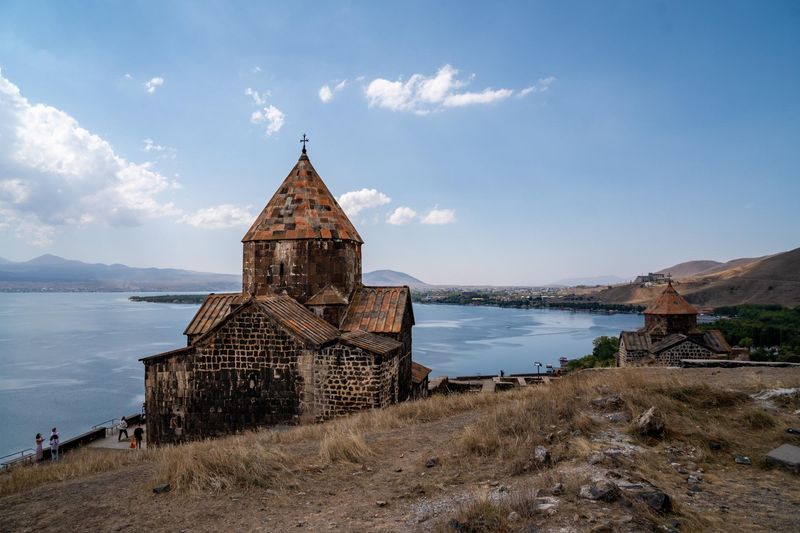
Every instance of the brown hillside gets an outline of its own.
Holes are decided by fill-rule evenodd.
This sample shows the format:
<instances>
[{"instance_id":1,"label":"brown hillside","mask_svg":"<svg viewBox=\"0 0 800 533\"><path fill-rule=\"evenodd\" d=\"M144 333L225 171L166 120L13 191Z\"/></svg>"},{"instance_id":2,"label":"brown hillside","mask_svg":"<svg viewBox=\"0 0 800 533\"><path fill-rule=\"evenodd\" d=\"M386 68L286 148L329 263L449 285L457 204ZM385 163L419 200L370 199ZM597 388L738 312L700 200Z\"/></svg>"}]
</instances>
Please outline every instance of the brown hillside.
<instances>
[{"instance_id":1,"label":"brown hillside","mask_svg":"<svg viewBox=\"0 0 800 533\"><path fill-rule=\"evenodd\" d=\"M760 258L737 259L695 275L683 278L675 287L692 304L712 307L750 303L757 304L776 304L792 307L800 305L800 248L790 251ZM645 304L654 300L663 289L662 286L645 287L635 284L627 284L614 287L598 293L597 298L604 302L615 303Z\"/></svg>"},{"instance_id":2,"label":"brown hillside","mask_svg":"<svg viewBox=\"0 0 800 533\"><path fill-rule=\"evenodd\" d=\"M674 279L678 279L696 275L718 266L724 265L724 263L711 260L698 260L680 263L658 271L657 273L664 274L670 274Z\"/></svg>"}]
</instances>

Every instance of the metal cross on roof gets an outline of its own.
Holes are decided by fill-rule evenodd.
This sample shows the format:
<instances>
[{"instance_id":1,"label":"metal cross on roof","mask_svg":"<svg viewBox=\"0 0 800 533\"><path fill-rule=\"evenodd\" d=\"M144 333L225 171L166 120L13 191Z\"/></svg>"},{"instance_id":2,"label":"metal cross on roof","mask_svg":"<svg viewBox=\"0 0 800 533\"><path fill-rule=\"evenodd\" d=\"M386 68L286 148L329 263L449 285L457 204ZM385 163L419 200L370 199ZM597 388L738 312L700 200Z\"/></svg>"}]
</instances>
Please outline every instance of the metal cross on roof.
<instances>
[{"instance_id":1,"label":"metal cross on roof","mask_svg":"<svg viewBox=\"0 0 800 533\"><path fill-rule=\"evenodd\" d=\"M303 144L302 153L305 154L306 152L306 143L310 141L309 140L306 135L307 134L303 134L303 136L301 140L299 141Z\"/></svg>"}]
</instances>

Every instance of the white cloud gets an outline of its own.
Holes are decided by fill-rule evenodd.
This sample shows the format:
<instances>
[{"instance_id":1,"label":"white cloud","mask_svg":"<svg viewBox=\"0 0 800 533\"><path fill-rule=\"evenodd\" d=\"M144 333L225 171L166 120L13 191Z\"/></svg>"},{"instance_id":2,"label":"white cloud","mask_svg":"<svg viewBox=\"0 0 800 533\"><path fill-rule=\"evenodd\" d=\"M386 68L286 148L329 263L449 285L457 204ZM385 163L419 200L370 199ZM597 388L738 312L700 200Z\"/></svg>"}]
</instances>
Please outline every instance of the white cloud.
<instances>
[{"instance_id":1,"label":"white cloud","mask_svg":"<svg viewBox=\"0 0 800 533\"><path fill-rule=\"evenodd\" d=\"M456 107L468 105L485 104L504 99L514 93L511 89L486 90L479 92L457 92L473 80L474 75L465 80L457 79L458 70L447 64L438 70L434 76L425 76L421 74L414 74L406 81L392 81L380 78L373 79L364 91L370 107L380 107L396 111L409 111L422 115L447 107Z\"/></svg>"},{"instance_id":2,"label":"white cloud","mask_svg":"<svg viewBox=\"0 0 800 533\"><path fill-rule=\"evenodd\" d=\"M273 105L267 105L267 100L272 94L268 91L261 93L248 87L245 91L245 95L250 96L254 104L261 108L252 112L250 118L250 122L254 124L266 123L266 134L269 136L280 131L285 122L285 114L279 109Z\"/></svg>"},{"instance_id":3,"label":"white cloud","mask_svg":"<svg viewBox=\"0 0 800 533\"><path fill-rule=\"evenodd\" d=\"M266 123L266 132L268 136L278 132L283 126L285 122L285 114L273 105L269 105L261 110L254 111L251 115L250 120L253 124Z\"/></svg>"},{"instance_id":4,"label":"white cloud","mask_svg":"<svg viewBox=\"0 0 800 533\"><path fill-rule=\"evenodd\" d=\"M149 138L145 138L143 141L142 151L153 154L157 154L159 158L168 158L175 159L177 152L177 149L161 145Z\"/></svg>"},{"instance_id":5,"label":"white cloud","mask_svg":"<svg viewBox=\"0 0 800 533\"><path fill-rule=\"evenodd\" d=\"M199 228L220 228L243 227L252 223L254 217L250 212L250 206L244 208L235 206L228 204L223 204L216 206L197 210L193 213L182 216L178 221Z\"/></svg>"},{"instance_id":6,"label":"white cloud","mask_svg":"<svg viewBox=\"0 0 800 533\"><path fill-rule=\"evenodd\" d=\"M518 97L522 98L526 96L531 93L543 93L549 90L550 86L556 81L555 77L550 76L550 77L539 79L536 84L530 86L523 89L518 92Z\"/></svg>"},{"instance_id":7,"label":"white cloud","mask_svg":"<svg viewBox=\"0 0 800 533\"><path fill-rule=\"evenodd\" d=\"M143 139L143 150L147 152L155 151L156 152L161 152L167 149L165 147L156 143L150 138Z\"/></svg>"},{"instance_id":8,"label":"white cloud","mask_svg":"<svg viewBox=\"0 0 800 533\"><path fill-rule=\"evenodd\" d=\"M331 89L328 85L323 85L319 90L318 94L319 98L323 103L327 103L331 101L333 97L333 93Z\"/></svg>"},{"instance_id":9,"label":"white cloud","mask_svg":"<svg viewBox=\"0 0 800 533\"><path fill-rule=\"evenodd\" d=\"M336 93L341 92L348 84L348 80L346 79L339 82L333 86L333 88L329 85L324 85L319 89L318 94L319 98L323 103L327 103L331 101Z\"/></svg>"},{"instance_id":10,"label":"white cloud","mask_svg":"<svg viewBox=\"0 0 800 533\"><path fill-rule=\"evenodd\" d=\"M124 75L124 79L129 80L133 79L132 78L132 75L129 73L125 73Z\"/></svg>"},{"instance_id":11,"label":"white cloud","mask_svg":"<svg viewBox=\"0 0 800 533\"><path fill-rule=\"evenodd\" d=\"M0 73L0 175L4 178L0 187L0 211L7 227L13 227L21 237L37 243L48 242L57 226L102 223L113 225L137 225L147 219L178 214L179 210L172 204L158 200L159 194L170 189L173 183L157 172L147 163L139 164L131 162L116 153L107 141L81 127L76 119L65 112L45 104L33 104L21 94L20 89Z\"/></svg>"},{"instance_id":12,"label":"white cloud","mask_svg":"<svg viewBox=\"0 0 800 533\"><path fill-rule=\"evenodd\" d=\"M2 199L13 204L21 204L25 202L30 195L30 191L26 183L19 179L8 179L10 180L0 181L0 199Z\"/></svg>"},{"instance_id":13,"label":"white cloud","mask_svg":"<svg viewBox=\"0 0 800 533\"><path fill-rule=\"evenodd\" d=\"M346 192L337 199L340 205L348 215L353 216L365 209L378 207L387 204L391 202L391 198L375 189L370 189L364 188L357 191Z\"/></svg>"},{"instance_id":14,"label":"white cloud","mask_svg":"<svg viewBox=\"0 0 800 533\"><path fill-rule=\"evenodd\" d=\"M260 73L262 70L260 66L254 66L251 71L253 74Z\"/></svg>"},{"instance_id":15,"label":"white cloud","mask_svg":"<svg viewBox=\"0 0 800 533\"><path fill-rule=\"evenodd\" d=\"M442 104L446 107L460 107L472 105L486 104L506 99L512 95L514 91L507 89L500 89L498 90L486 89L481 92L470 92L448 95Z\"/></svg>"},{"instance_id":16,"label":"white cloud","mask_svg":"<svg viewBox=\"0 0 800 533\"><path fill-rule=\"evenodd\" d=\"M421 224L427 224L438 225L449 224L455 222L455 211L452 209L441 209L435 208L431 210L421 218Z\"/></svg>"},{"instance_id":17,"label":"white cloud","mask_svg":"<svg viewBox=\"0 0 800 533\"><path fill-rule=\"evenodd\" d=\"M145 88L147 93L152 94L156 91L157 88L162 86L165 81L163 77L154 77L144 83Z\"/></svg>"},{"instance_id":18,"label":"white cloud","mask_svg":"<svg viewBox=\"0 0 800 533\"><path fill-rule=\"evenodd\" d=\"M251 97L253 101L256 106L263 106L266 104L267 100L272 94L268 91L261 94L251 88L246 88L244 94Z\"/></svg>"},{"instance_id":19,"label":"white cloud","mask_svg":"<svg viewBox=\"0 0 800 533\"><path fill-rule=\"evenodd\" d=\"M412 221L416 218L417 214L414 210L408 207L402 206L397 208L396 208L394 212L388 217L387 222L394 225L403 225L408 223Z\"/></svg>"}]
</instances>

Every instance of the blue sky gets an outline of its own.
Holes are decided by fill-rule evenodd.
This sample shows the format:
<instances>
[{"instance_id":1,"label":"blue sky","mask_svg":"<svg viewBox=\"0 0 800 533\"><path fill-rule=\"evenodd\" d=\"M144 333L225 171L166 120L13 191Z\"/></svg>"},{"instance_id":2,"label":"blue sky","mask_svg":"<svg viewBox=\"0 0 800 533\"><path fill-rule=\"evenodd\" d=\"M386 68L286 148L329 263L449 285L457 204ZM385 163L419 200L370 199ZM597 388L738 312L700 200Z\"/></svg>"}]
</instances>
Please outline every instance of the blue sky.
<instances>
[{"instance_id":1,"label":"blue sky","mask_svg":"<svg viewBox=\"0 0 800 533\"><path fill-rule=\"evenodd\" d=\"M529 284L602 274L633 275L691 259L730 259L791 249L800 245L800 10L797 2L483 2L296 2L281 4L235 2L3 2L0 6L0 257L21 261L46 252L87 261L239 272L242 235L298 158L301 134L310 135L309 157L364 237L364 269L400 269L429 282Z\"/></svg>"}]
</instances>

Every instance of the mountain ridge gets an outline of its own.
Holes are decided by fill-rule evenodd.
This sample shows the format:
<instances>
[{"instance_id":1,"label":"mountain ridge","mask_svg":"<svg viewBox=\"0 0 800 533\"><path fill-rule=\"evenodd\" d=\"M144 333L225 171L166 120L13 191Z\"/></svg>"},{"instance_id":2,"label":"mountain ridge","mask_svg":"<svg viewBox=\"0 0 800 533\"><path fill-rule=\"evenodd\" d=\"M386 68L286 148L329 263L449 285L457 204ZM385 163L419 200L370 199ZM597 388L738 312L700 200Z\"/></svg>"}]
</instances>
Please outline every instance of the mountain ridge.
<instances>
[{"instance_id":1,"label":"mountain ridge","mask_svg":"<svg viewBox=\"0 0 800 533\"><path fill-rule=\"evenodd\" d=\"M0 257L0 292L78 291L105 292L141 292L184 291L188 292L205 291L241 291L241 277L237 275L214 273L174 268L132 267L120 263L108 264L87 262L65 258L51 254L44 254L25 261L14 262ZM416 288L427 287L426 283L403 272L385 269L363 273L363 280L366 285L405 285Z\"/></svg>"},{"instance_id":2,"label":"mountain ridge","mask_svg":"<svg viewBox=\"0 0 800 533\"><path fill-rule=\"evenodd\" d=\"M741 258L726 262L683 277L676 277L674 284L679 292L690 302L695 305L713 307L746 304L774 304L792 307L800 305L800 247L785 252L754 258ZM663 285L641 285L633 283L613 287L596 293L596 297L606 303L646 304L654 299L663 289Z\"/></svg>"},{"instance_id":3,"label":"mountain ridge","mask_svg":"<svg viewBox=\"0 0 800 533\"><path fill-rule=\"evenodd\" d=\"M241 290L241 277L236 275L202 272L172 268L132 267L120 264L89 263L81 261L68 259L50 254L45 254L27 261L17 262L6 260L0 260L0 291L9 292L75 291L108 292L128 291L133 292L188 291L216 291Z\"/></svg>"}]
</instances>

